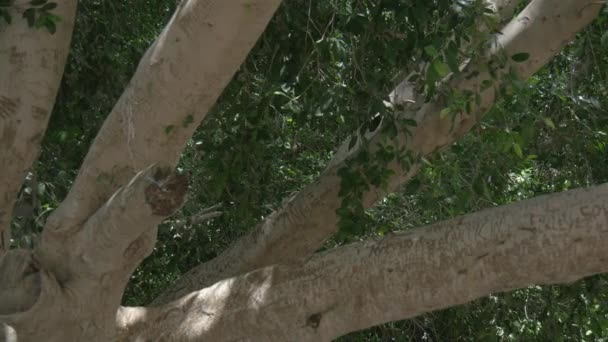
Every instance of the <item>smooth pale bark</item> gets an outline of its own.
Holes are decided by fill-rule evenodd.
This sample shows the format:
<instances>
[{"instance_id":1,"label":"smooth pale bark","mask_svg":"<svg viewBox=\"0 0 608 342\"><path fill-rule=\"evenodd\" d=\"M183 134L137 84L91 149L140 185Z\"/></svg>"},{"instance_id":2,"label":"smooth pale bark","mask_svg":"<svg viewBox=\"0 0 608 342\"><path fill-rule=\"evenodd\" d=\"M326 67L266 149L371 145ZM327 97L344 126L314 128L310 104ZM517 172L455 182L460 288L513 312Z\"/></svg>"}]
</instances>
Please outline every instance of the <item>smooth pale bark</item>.
<instances>
[{"instance_id":1,"label":"smooth pale bark","mask_svg":"<svg viewBox=\"0 0 608 342\"><path fill-rule=\"evenodd\" d=\"M608 271L608 183L600 186L544 196L488 210L390 236L381 240L348 245L317 256L302 266L276 265L223 281L164 306L149 308L122 308L118 314L119 341L153 340L166 341L327 341L350 332L387 322L414 317L423 313L460 304L494 293L513 290L535 284L555 284L572 282L586 276Z\"/></svg>"},{"instance_id":2,"label":"smooth pale bark","mask_svg":"<svg viewBox=\"0 0 608 342\"><path fill-rule=\"evenodd\" d=\"M172 19L142 59L134 77L101 129L90 150L67 198L48 220L39 243L34 252L17 250L7 252L0 260L1 277L0 298L9 300L0 302L0 324L18 335L19 341L114 341L115 316L126 284L135 268L154 248L158 224L182 205L187 189L187 180L168 171L174 167L188 139L240 65L274 13L280 1L252 1L186 0L181 2Z\"/></svg>"},{"instance_id":3,"label":"smooth pale bark","mask_svg":"<svg viewBox=\"0 0 608 342\"><path fill-rule=\"evenodd\" d=\"M22 250L10 250L0 260L0 273L2 277L0 284L0 322L11 327L18 336L18 341L115 341L115 317L126 285L133 271L153 250L156 240L157 225L184 204L187 187L187 178L174 174L168 166L152 166L137 174L129 184L119 190L93 215L83 225L75 234L68 236L46 235L34 253ZM61 251L60 257L44 252L52 248ZM0 330L0 340L4 337Z\"/></svg>"},{"instance_id":4,"label":"smooth pale bark","mask_svg":"<svg viewBox=\"0 0 608 342\"><path fill-rule=\"evenodd\" d=\"M280 4L280 0L184 0L180 4L169 23L143 57L132 80L106 120L91 147L75 181L66 199L48 219L46 230L63 230L67 233L76 228L99 207L118 188L126 183L137 172L153 163L159 162L175 165L192 134L207 113L244 60Z\"/></svg>"},{"instance_id":5,"label":"smooth pale bark","mask_svg":"<svg viewBox=\"0 0 608 342\"><path fill-rule=\"evenodd\" d=\"M340 179L336 172L344 166L347 159L359 151L359 145L349 149L350 141L345 141L322 175L313 183L302 190L285 205L215 259L192 269L182 276L176 283L155 300L154 304L166 303L217 281L272 264L298 262L314 253L324 241L336 232L338 225L336 210L342 202L339 196ZM521 79L526 79L543 66L567 44L576 34L596 17L603 3L591 0L535 0L511 21L502 31L493 38L494 44L487 49L488 59L505 54L509 57L526 51L531 57L523 63L510 63L497 73L506 73L511 66ZM453 77L443 85L444 89L463 92L469 90L480 94L480 104L473 107L470 114L457 113L454 121L450 118L442 119L439 114L446 105L438 99L427 103L411 91L412 87L406 82L399 85L391 95L392 102L406 108L399 117L415 120L418 126L410 129L411 139L402 134L392 143L395 147L409 150L415 155L426 156L450 145L472 128L495 101L495 90L501 84L500 80L484 91L479 91L482 81L492 79L485 67L488 61L482 60L467 66L460 75ZM387 191L392 192L405 183L415 174L421 165L415 162L407 171L395 161L388 165L395 174L389 178ZM372 187L363 197L363 206L370 207L386 193ZM386 141L379 128L376 132L369 132L367 137L373 147Z\"/></svg>"},{"instance_id":6,"label":"smooth pale bark","mask_svg":"<svg viewBox=\"0 0 608 342\"><path fill-rule=\"evenodd\" d=\"M211 106L268 21L279 2L185 0L139 66L136 75L97 137L67 200L50 219L35 252L12 250L0 258L0 338L17 335L18 341L209 340L214 341L258 338L262 340L324 340L383 322L411 317L424 312L461 303L493 292L505 291L531 284L561 283L607 270L607 186L564 193L491 210L401 234L379 241L352 245L314 257L303 265L276 265L235 277L188 295L166 306L150 308L122 308L116 313L125 286L134 268L153 250L157 224L182 205L187 187L184 178L170 172L191 132L205 114L192 112ZM241 242L241 249L233 249L224 255L243 260L216 263L211 277L194 284L197 288L214 277L240 273L278 262L289 262L309 255L336 229L339 181L336 172L356 150L345 144L320 180L291 199L287 205ZM593 1L559 1L537 0L498 37L500 48L492 47L487 54L530 52L530 60L514 66L521 77L527 77L541 66L597 14L598 4ZM416 97L401 115L419 123L410 140L403 135L393 144L423 155L446 146L467 131L494 101L493 88L482 93L480 105L469 115L458 113L454 121L439 119L440 102L423 103ZM464 72L481 71L474 77L455 76L443 85L451 89L476 91L487 75L473 63ZM418 166L403 171L398 164L390 165L397 173L388 186L391 191L412 176ZM382 193L374 189L363 198L370 206ZM376 131L368 133L373 145L383 139ZM396 92L393 97L399 103L402 94ZM162 166L145 167L156 161Z\"/></svg>"},{"instance_id":7,"label":"smooth pale bark","mask_svg":"<svg viewBox=\"0 0 608 342\"><path fill-rule=\"evenodd\" d=\"M38 155L42 141L55 100L62 76L69 49L74 23L77 0L67 0L60 2L52 12L62 18L56 27L56 31L53 35L45 28L36 29L28 26L20 11L10 10L13 18L11 25L2 24L0 31L0 162L2 169L2 177L0 177L0 256L8 249L10 242L10 225L14 203L27 172ZM19 0L15 5L20 4L27 8L29 2Z\"/></svg>"}]
</instances>

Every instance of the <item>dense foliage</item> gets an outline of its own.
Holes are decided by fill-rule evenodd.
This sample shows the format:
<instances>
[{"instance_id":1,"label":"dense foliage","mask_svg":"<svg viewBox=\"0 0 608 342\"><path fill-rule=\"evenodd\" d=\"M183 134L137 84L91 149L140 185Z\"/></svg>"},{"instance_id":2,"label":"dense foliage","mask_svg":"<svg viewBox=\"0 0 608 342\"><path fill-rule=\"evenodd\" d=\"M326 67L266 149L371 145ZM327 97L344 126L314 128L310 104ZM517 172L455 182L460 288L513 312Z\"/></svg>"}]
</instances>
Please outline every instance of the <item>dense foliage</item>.
<instances>
[{"instance_id":1,"label":"dense foliage","mask_svg":"<svg viewBox=\"0 0 608 342\"><path fill-rule=\"evenodd\" d=\"M245 231L250 229L294 192L313 181L327 163L338 145L355 131L373 124L375 115L391 115L383 101L405 72L410 72L426 61L430 66L422 76L424 90L432 97L434 81L448 72L459 59L474 56L476 45L462 53L461 48L475 39L477 19L484 16L484 9L474 0L455 7L455 1L343 0L319 1L286 1L184 153L180 167L190 173L192 184L188 202L182 211L161 226L156 252L135 272L124 299L125 304L145 304L190 267L214 257ZM386 197L372 210L360 211L354 201L337 237L327 243L326 249L353 240L379 236L486 208L548 193L608 181L608 16L606 12L551 63L528 82L514 82L513 90L496 105L476 129L448 150L425 161L426 167L400 192ZM97 130L128 82L141 56L171 15L176 2L168 0L126 1L93 0L81 2L69 61L39 161L22 190L13 226L16 246L32 245L47 216L65 195ZM608 277L597 276L566 286L533 287L508 294L499 294L463 306L345 336L343 341L430 340L608 340ZM223 215L200 224L193 220L205 207L220 204Z\"/></svg>"}]
</instances>

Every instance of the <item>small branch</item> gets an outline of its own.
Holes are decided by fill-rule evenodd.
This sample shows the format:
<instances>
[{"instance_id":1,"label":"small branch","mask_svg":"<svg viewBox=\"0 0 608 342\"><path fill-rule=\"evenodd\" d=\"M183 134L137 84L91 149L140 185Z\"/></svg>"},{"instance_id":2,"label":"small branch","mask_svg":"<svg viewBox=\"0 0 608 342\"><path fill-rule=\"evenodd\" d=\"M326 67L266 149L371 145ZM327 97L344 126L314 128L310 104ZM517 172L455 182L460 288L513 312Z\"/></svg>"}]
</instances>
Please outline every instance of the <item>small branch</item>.
<instances>
[{"instance_id":1,"label":"small branch","mask_svg":"<svg viewBox=\"0 0 608 342\"><path fill-rule=\"evenodd\" d=\"M428 312L461 304L493 293L509 291L533 285L569 283L588 276L608 271L608 184L544 196L456 218L378 240L348 245L317 256L302 266L275 265L223 281L161 307L145 308L120 308L117 318L119 341L153 340L161 336L167 340L190 341L286 341L328 341L347 333L391 321L406 319Z\"/></svg>"},{"instance_id":2,"label":"small branch","mask_svg":"<svg viewBox=\"0 0 608 342\"><path fill-rule=\"evenodd\" d=\"M190 218L189 223L191 225L196 225L200 224L217 217L221 216L223 214L221 211L215 210L221 208L222 204L216 204L216 205L202 209L198 214Z\"/></svg>"},{"instance_id":3,"label":"small branch","mask_svg":"<svg viewBox=\"0 0 608 342\"><path fill-rule=\"evenodd\" d=\"M297 263L313 254L325 240L336 232L338 225L336 210L342 204L339 195L340 180L336 171L345 165L345 161L359 151L357 143L353 148L348 140L343 143L323 174L316 181L299 192L294 198L215 259L190 270L152 303L157 304L165 303L225 278L231 277L276 263ZM521 79L526 79L539 69L582 29L597 16L600 6L589 7L581 14L580 10L593 1L566 1L536 0L506 26L502 33L493 38L502 49L492 48L486 52L490 55L509 56L524 51L530 53L530 59L521 63L509 63L500 73L513 66ZM414 120L417 125L409 128L401 127L402 133L392 142L395 150L411 151L412 155L426 156L449 146L472 128L495 102L495 89L501 85L498 81L491 87L480 92L482 82L494 78L488 73L486 63L468 65L462 74L445 81L444 88L463 92L471 91L480 95L479 105L473 105L470 114L457 113L454 120L441 118L440 113L444 106L440 100L429 101L417 100L406 110L400 113L402 119ZM394 172L388 181L387 191L392 192L412 178L421 166L421 162L414 162L406 170L396 160L387 165ZM363 206L370 207L386 193L373 187L363 195ZM384 143L385 137L377 131L368 133L367 138L372 152ZM400 94L409 87L397 87L396 96L405 99L411 99L410 94ZM524 23L520 18L532 18ZM411 137L403 134L409 130Z\"/></svg>"},{"instance_id":4,"label":"small branch","mask_svg":"<svg viewBox=\"0 0 608 342\"><path fill-rule=\"evenodd\" d=\"M219 211L215 211L196 216L191 219L191 224L194 225L200 224L211 219L221 216L223 213Z\"/></svg>"},{"instance_id":5,"label":"small branch","mask_svg":"<svg viewBox=\"0 0 608 342\"><path fill-rule=\"evenodd\" d=\"M173 229L180 230L194 225L198 225L203 223L214 218L221 216L223 213L220 211L212 211L219 208L221 208L221 204L216 205L202 209L198 214L185 218L176 219L170 222Z\"/></svg>"},{"instance_id":6,"label":"small branch","mask_svg":"<svg viewBox=\"0 0 608 342\"><path fill-rule=\"evenodd\" d=\"M69 49L74 24L77 0L67 0L61 2L52 12L62 19L56 26L56 31L53 35L46 30L29 27L26 20L15 20L9 25L2 24L0 32L0 73L2 80L0 87L0 165L2 165L2 176L0 180L0 257L10 247L10 235L11 213L19 190L27 172L38 155L41 142L45 132L62 76Z\"/></svg>"},{"instance_id":7,"label":"small branch","mask_svg":"<svg viewBox=\"0 0 608 342\"><path fill-rule=\"evenodd\" d=\"M212 211L216 211L216 210L221 208L222 206L222 204L220 203L203 209L199 212L199 215L208 213Z\"/></svg>"}]
</instances>

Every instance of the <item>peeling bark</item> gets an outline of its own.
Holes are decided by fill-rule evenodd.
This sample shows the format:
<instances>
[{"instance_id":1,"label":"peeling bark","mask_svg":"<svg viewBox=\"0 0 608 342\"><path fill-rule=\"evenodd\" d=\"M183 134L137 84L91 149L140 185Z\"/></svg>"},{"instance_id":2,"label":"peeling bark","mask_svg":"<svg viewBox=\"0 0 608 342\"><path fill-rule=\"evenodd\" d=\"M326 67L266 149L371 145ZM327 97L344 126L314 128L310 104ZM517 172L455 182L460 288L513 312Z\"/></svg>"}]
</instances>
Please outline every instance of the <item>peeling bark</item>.
<instances>
[{"instance_id":1,"label":"peeling bark","mask_svg":"<svg viewBox=\"0 0 608 342\"><path fill-rule=\"evenodd\" d=\"M0 180L0 257L10 246L10 226L12 209L16 198L27 172L37 157L59 87L68 53L74 24L77 0L67 0L62 2L52 12L61 18L53 35L45 29L36 29L28 27L27 22L20 18L9 25L4 25L0 32L0 74L2 78L0 85L0 165L2 165L2 176ZM13 13L14 16L20 17L22 13Z\"/></svg>"},{"instance_id":2,"label":"peeling bark","mask_svg":"<svg viewBox=\"0 0 608 342\"><path fill-rule=\"evenodd\" d=\"M119 341L149 340L172 341L327 341L350 332L387 322L414 317L423 313L465 303L489 294L522 288L534 284L552 284L573 282L583 277L608 271L608 184L544 196L456 218L378 240L349 245L316 256L304 265L275 265L233 278L227 279L161 307L143 308L121 308L118 315Z\"/></svg>"},{"instance_id":3,"label":"peeling bark","mask_svg":"<svg viewBox=\"0 0 608 342\"><path fill-rule=\"evenodd\" d=\"M191 269L157 299L154 304L165 303L220 280L272 264L298 262L314 253L337 229L338 217L335 211L342 204L339 195L340 180L336 172L344 166L347 159L358 152L358 146L349 149L350 141L346 140L342 145L325 171L316 181L299 192L294 198L215 259ZM484 67L490 57L505 54L509 57L515 53L528 52L531 57L523 63L510 63L499 72L508 72L508 67L513 67L521 79L526 79L543 66L569 42L576 34L596 17L602 4L592 0L579 1L571 0L536 0L529 5L504 28L501 33L492 38L497 42L487 50L488 59L467 66L462 74L447 81L443 86L454 90L479 92L482 81L492 78ZM440 118L439 112L446 106L438 99L425 103L423 99L413 97L413 104L405 103L406 110L399 114L403 118L415 120L418 126L411 129L411 139L403 134L393 143L395 147L408 149L415 155L426 156L450 145L471 129L494 103L495 90L500 84L480 92L481 100L479 105L473 107L470 114L458 113L454 120ZM387 191L392 192L412 178L421 166L419 161L406 170L395 161L388 165L395 174L389 178ZM394 102L412 99L409 86L402 84L390 95ZM363 196L363 204L368 208L386 193L373 187ZM384 142L385 138L378 130L367 135L372 147Z\"/></svg>"}]
</instances>

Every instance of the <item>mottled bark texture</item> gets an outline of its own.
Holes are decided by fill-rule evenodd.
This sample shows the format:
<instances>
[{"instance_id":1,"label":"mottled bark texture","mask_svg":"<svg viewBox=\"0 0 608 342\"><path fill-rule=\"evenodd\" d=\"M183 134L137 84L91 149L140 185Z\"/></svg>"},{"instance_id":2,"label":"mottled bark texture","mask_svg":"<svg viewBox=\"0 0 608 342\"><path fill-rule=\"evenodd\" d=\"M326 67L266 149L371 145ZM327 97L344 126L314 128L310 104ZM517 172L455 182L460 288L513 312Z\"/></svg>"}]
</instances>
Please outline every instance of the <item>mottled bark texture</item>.
<instances>
[{"instance_id":1,"label":"mottled bark texture","mask_svg":"<svg viewBox=\"0 0 608 342\"><path fill-rule=\"evenodd\" d=\"M0 29L0 165L2 169L0 180L0 257L10 246L10 225L13 207L19 190L27 172L38 155L40 147L55 100L58 91L69 49L74 24L77 0L65 0L52 12L63 19L57 24L55 33L51 35L46 29L35 30L29 27L26 21L19 18L22 14L16 11L11 14L17 18L11 25L3 25Z\"/></svg>"},{"instance_id":2,"label":"mottled bark texture","mask_svg":"<svg viewBox=\"0 0 608 342\"><path fill-rule=\"evenodd\" d=\"M413 317L423 313L465 303L488 294L512 290L534 284L568 283L586 276L608 271L608 183L600 186L544 196L472 214L390 236L380 240L349 245L316 256L302 266L275 265L222 281L162 307L144 308L124 308L119 311L120 341L151 340L159 336L166 341L327 341L352 331L395 320Z\"/></svg>"},{"instance_id":3,"label":"mottled bark texture","mask_svg":"<svg viewBox=\"0 0 608 342\"><path fill-rule=\"evenodd\" d=\"M247 55L280 4L280 0L183 0L164 30L143 57L131 81L96 137L67 198L49 218L35 250L7 250L11 208L24 176L35 159L61 77L74 20L75 1L60 1L56 12L63 18L55 35L27 28L22 21L1 30L0 58L0 74L7 75L0 88L0 164L5 168L0 183L0 341L136 341L328 340L351 331L470 301L481 296L535 284L563 283L608 270L607 185L543 197L458 218L380 240L350 245L318 255L312 254L337 230L340 182L337 172L361 147L346 141L317 181L304 189L217 259L193 269L150 308L120 307L121 297L132 272L154 248L158 224L182 206L187 192L187 179L173 171L183 147ZM438 100L425 101L404 81L390 96L399 118L414 120L418 125L389 143L422 157L447 147L472 128L495 101L495 91L501 79L486 90L481 83L491 78L485 67L494 57L528 53L531 57L522 63L509 63L494 70L499 76L512 70L525 79L540 68L597 15L602 4L591 0L535 0L503 28L483 57L463 64L463 74L446 78L440 87L480 94L480 100L469 113L455 113L454 121L442 119L439 114L446 104ZM388 166L394 171L387 190L392 191L415 175L420 166L416 161L407 168L395 161ZM508 18L515 2L508 0L490 1L501 16ZM371 188L362 200L369 207L386 192ZM373 150L384 139L377 130L366 134Z\"/></svg>"},{"instance_id":4,"label":"mottled bark texture","mask_svg":"<svg viewBox=\"0 0 608 342\"><path fill-rule=\"evenodd\" d=\"M279 4L278 0L259 1L183 0L160 35L142 58L135 74L95 139L68 196L48 219L39 243L33 251L13 250L6 252L0 261L0 322L3 328L0 340L16 333L20 341L114 341L116 313L126 284L133 270L153 249L156 239L156 226L182 205L188 182L172 172L187 141L239 67L265 28ZM0 230L6 231L10 221L10 210L26 170L31 166L47 122L68 50L76 3L67 1L57 7L62 23L55 35L27 27L24 20L16 21L0 34L12 45L0 51L8 57L0 62L1 71L12 78L0 88L1 129L0 160L7 168L0 183ZM31 86L43 85L44 90ZM38 120L34 124L28 117Z\"/></svg>"}]
</instances>

